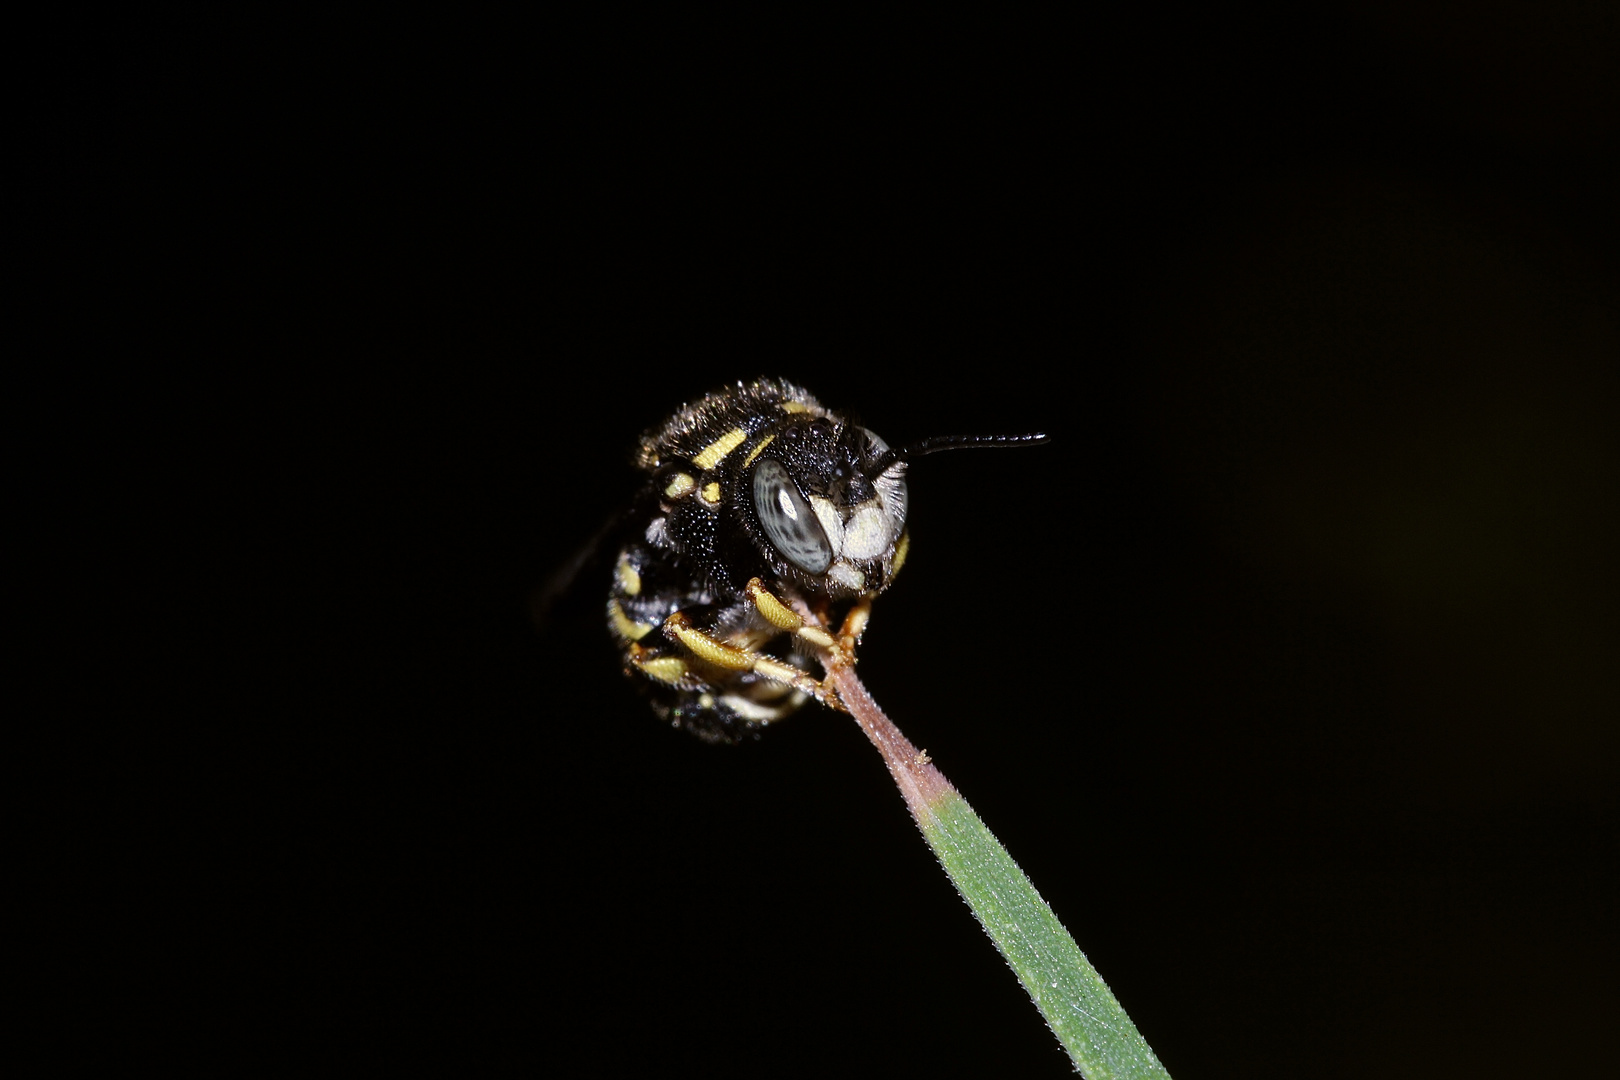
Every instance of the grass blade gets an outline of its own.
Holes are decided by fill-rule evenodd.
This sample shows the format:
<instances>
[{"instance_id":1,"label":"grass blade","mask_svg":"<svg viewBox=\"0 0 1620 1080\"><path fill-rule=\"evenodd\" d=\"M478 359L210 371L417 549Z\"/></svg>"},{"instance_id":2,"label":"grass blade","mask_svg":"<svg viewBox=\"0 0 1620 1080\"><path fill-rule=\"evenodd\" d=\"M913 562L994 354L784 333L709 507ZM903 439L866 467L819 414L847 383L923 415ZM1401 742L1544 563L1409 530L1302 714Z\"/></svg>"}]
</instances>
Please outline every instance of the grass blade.
<instances>
[{"instance_id":1,"label":"grass blade","mask_svg":"<svg viewBox=\"0 0 1620 1080\"><path fill-rule=\"evenodd\" d=\"M1031 996L1049 1026L1081 1073L1090 1080L1109 1078L1165 1078L1169 1076L1106 984L1009 854L940 771L905 738L870 697L851 666L835 666L830 674L843 702L881 754L925 838L951 880Z\"/></svg>"}]
</instances>

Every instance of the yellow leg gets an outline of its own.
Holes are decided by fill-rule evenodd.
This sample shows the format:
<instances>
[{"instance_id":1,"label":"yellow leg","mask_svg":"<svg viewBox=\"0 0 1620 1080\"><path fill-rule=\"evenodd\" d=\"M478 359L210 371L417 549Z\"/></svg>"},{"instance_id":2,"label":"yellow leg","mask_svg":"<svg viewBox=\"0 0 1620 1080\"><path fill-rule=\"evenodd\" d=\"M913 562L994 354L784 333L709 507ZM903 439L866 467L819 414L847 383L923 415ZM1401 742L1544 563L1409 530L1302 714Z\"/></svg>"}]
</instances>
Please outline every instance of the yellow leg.
<instances>
[{"instance_id":1,"label":"yellow leg","mask_svg":"<svg viewBox=\"0 0 1620 1080\"><path fill-rule=\"evenodd\" d=\"M862 598L853 605L843 621L838 637L839 646L853 664L855 648L870 618L871 608L871 598Z\"/></svg>"},{"instance_id":2,"label":"yellow leg","mask_svg":"<svg viewBox=\"0 0 1620 1080\"><path fill-rule=\"evenodd\" d=\"M684 647L700 660L726 670L753 673L812 696L834 708L842 708L830 686L817 681L812 676L795 666L749 649L739 648L721 641L692 626L684 613L677 611L666 618L663 625L664 634Z\"/></svg>"},{"instance_id":3,"label":"yellow leg","mask_svg":"<svg viewBox=\"0 0 1620 1080\"><path fill-rule=\"evenodd\" d=\"M862 600L851 611L845 622L846 631L858 611L863 612L856 630L837 639L823 627L808 623L766 588L760 578L754 577L747 583L746 592L764 618L774 626L792 633L817 648L831 652L833 663L854 663L853 645L865 623L870 607L869 601Z\"/></svg>"}]
</instances>

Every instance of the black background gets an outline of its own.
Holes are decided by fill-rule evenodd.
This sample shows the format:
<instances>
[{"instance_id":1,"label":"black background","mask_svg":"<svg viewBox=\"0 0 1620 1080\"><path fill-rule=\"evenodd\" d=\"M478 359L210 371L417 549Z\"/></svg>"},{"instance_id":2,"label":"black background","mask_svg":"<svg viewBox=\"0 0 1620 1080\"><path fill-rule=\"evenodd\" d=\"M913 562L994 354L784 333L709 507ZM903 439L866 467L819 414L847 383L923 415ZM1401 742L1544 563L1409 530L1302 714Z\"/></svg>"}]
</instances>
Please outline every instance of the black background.
<instances>
[{"instance_id":1,"label":"black background","mask_svg":"<svg viewBox=\"0 0 1620 1080\"><path fill-rule=\"evenodd\" d=\"M659 726L622 677L600 618L601 567L535 627L529 597L630 494L634 439L687 397L757 373L792 377L896 443L938 433L1047 430L1048 450L932 457L911 471L913 561L877 607L861 656L867 686L1008 844L1176 1076L1552 1075L1592 1069L1615 1011L1617 445L1616 239L1605 176L1616 130L1609 16L1547 5L1453 17L1438 6L1319 12L1308 20L1157 12L1092 25L795 27L591 22L524 27L162 28L53 73L32 89L53 184L47 285L83 299L53 327L70 372L110 355L109 371L51 403L76 422L79 391L131 424L84 426L120 506L82 540L134 595L73 627L80 647L120 659L118 723L82 729L88 834L109 873L63 909L69 935L110 933L66 970L69 990L132 1019L171 1052L217 1034L248 1059L332 1038L357 1061L440 1048L571 1072L1064 1074L1068 1062L924 848L876 756L848 719L810 708L744 748L713 748Z\"/></svg>"}]
</instances>

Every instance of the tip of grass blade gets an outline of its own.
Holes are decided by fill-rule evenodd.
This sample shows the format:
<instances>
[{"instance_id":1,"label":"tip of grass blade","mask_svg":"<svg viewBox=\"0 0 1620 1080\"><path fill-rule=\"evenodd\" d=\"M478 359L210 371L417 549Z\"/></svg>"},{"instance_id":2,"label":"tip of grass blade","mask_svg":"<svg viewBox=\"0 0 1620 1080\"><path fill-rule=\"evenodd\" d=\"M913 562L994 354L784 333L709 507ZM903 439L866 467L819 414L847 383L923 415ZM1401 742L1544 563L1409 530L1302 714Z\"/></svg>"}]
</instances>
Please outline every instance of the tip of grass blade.
<instances>
[{"instance_id":1,"label":"tip of grass blade","mask_svg":"<svg viewBox=\"0 0 1620 1080\"><path fill-rule=\"evenodd\" d=\"M900 731L876 703L850 666L835 666L829 674L842 702L881 754L909 809L920 825L947 796L959 794L925 752L918 750Z\"/></svg>"}]
</instances>

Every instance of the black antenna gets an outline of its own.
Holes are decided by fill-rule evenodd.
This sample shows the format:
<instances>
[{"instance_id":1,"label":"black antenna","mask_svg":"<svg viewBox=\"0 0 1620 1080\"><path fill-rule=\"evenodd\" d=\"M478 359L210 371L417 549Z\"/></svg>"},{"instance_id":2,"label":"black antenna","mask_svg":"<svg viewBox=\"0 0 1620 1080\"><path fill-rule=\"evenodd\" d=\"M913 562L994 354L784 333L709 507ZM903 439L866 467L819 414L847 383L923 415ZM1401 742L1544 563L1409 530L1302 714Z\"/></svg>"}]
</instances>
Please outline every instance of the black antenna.
<instances>
[{"instance_id":1,"label":"black antenna","mask_svg":"<svg viewBox=\"0 0 1620 1080\"><path fill-rule=\"evenodd\" d=\"M880 456L868 469L868 474L874 477L879 476L898 463L944 450L973 447L1015 447L1040 445L1050 441L1050 436L1038 432L1012 435L965 435L929 437L902 447L890 449Z\"/></svg>"}]
</instances>

